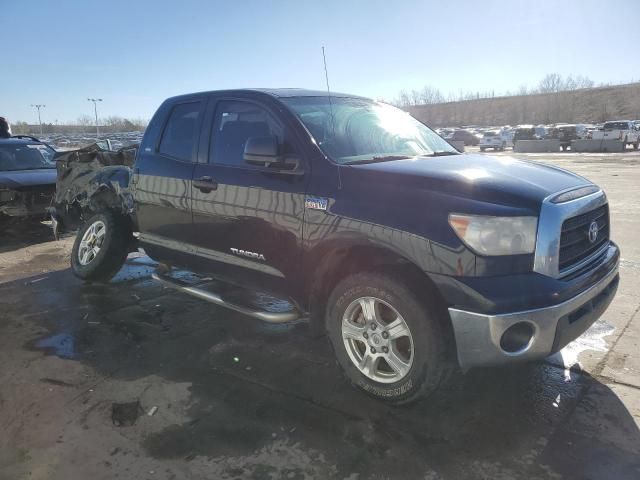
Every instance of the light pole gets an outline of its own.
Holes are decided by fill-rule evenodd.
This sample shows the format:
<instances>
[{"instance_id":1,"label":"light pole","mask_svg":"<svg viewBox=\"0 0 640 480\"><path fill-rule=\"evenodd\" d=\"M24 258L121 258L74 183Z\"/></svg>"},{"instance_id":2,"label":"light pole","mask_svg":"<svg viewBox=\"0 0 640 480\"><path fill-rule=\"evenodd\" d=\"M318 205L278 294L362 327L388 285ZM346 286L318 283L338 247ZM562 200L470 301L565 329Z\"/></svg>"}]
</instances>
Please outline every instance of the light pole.
<instances>
[{"instance_id":1,"label":"light pole","mask_svg":"<svg viewBox=\"0 0 640 480\"><path fill-rule=\"evenodd\" d=\"M98 119L97 106L97 102L102 102L102 98L88 98L87 100L91 102L93 102L94 106L95 119L96 123L96 137L99 138L99 130Z\"/></svg>"},{"instance_id":2,"label":"light pole","mask_svg":"<svg viewBox=\"0 0 640 480\"><path fill-rule=\"evenodd\" d=\"M37 109L38 113L38 117L40 129L40 135L43 135L43 129L41 120L41 116L40 112L41 108L43 108L47 106L43 104L31 104L31 107L33 107Z\"/></svg>"}]
</instances>

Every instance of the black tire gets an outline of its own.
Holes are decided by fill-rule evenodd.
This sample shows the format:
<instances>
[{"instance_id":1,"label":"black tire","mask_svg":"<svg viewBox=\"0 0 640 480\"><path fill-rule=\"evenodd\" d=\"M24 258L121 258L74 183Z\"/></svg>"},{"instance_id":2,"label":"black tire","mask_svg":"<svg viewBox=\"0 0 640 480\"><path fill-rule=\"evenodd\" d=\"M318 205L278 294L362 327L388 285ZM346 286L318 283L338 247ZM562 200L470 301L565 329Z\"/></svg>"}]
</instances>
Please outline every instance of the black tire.
<instances>
[{"instance_id":1,"label":"black tire","mask_svg":"<svg viewBox=\"0 0 640 480\"><path fill-rule=\"evenodd\" d=\"M447 334L438 317L445 311L434 296L428 296L421 302L403 282L385 274L375 273L358 273L345 278L335 287L328 300L326 322L327 334L338 363L346 376L352 383L374 397L395 404L409 403L434 392L452 369L452 363L447 360L447 351L451 343L447 341ZM380 382L366 376L356 365L350 356L342 332L343 318L357 301L364 297L375 298L391 306L403 319L410 333L413 344L412 360L405 374L396 381L392 378L400 375L397 371L390 368L390 363L378 361L376 369L390 369L392 376L387 382ZM374 338L370 335L367 340L358 340L363 355L372 354ZM384 335L384 328L378 328L379 335ZM377 355L382 356L382 352L378 350Z\"/></svg>"},{"instance_id":2,"label":"black tire","mask_svg":"<svg viewBox=\"0 0 640 480\"><path fill-rule=\"evenodd\" d=\"M108 281L120 270L126 259L131 239L131 231L126 218L111 211L104 211L95 214L88 218L78 232L73 247L71 255L71 265L74 275L85 281ZM79 253L83 237L89 228L97 222L102 222L105 227L104 237L97 253L88 263L82 264Z\"/></svg>"},{"instance_id":3,"label":"black tire","mask_svg":"<svg viewBox=\"0 0 640 480\"><path fill-rule=\"evenodd\" d=\"M480 151L483 152L485 151L485 147L480 147Z\"/></svg>"},{"instance_id":4,"label":"black tire","mask_svg":"<svg viewBox=\"0 0 640 480\"><path fill-rule=\"evenodd\" d=\"M633 144L633 146L634 150L638 150L640 146L640 141Z\"/></svg>"}]
</instances>

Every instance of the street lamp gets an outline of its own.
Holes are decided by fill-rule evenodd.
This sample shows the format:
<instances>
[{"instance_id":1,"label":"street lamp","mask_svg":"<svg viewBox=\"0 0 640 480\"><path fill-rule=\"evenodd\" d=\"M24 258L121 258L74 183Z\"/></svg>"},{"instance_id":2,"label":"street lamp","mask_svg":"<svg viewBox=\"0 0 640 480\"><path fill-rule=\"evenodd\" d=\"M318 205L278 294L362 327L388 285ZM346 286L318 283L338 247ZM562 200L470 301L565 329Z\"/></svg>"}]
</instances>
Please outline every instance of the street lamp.
<instances>
[{"instance_id":1,"label":"street lamp","mask_svg":"<svg viewBox=\"0 0 640 480\"><path fill-rule=\"evenodd\" d=\"M87 100L94 103L94 109L96 125L96 137L99 138L99 130L98 119L97 106L97 102L102 102L102 98L88 98Z\"/></svg>"},{"instance_id":2,"label":"street lamp","mask_svg":"<svg viewBox=\"0 0 640 480\"><path fill-rule=\"evenodd\" d=\"M41 120L41 116L40 112L41 108L43 108L47 106L43 104L31 104L31 107L33 107L37 109L38 113L38 117L40 129L40 135L43 135L43 129Z\"/></svg>"}]
</instances>

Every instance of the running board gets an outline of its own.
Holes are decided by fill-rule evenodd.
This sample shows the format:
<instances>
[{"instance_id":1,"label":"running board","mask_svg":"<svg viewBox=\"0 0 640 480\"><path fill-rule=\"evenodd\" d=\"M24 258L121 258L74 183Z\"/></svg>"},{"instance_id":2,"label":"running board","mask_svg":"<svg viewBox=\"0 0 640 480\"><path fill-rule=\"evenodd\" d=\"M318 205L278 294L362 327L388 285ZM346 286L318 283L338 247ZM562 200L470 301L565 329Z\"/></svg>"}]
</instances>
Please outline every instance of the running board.
<instances>
[{"instance_id":1,"label":"running board","mask_svg":"<svg viewBox=\"0 0 640 480\"><path fill-rule=\"evenodd\" d=\"M159 281L165 285L187 294L215 304L238 312L265 322L279 324L293 321L300 319L300 314L295 310L283 312L270 312L259 310L254 310L247 307L231 303L225 300L218 294L203 289L196 286L186 285L179 281L155 272L151 275L153 279Z\"/></svg>"}]
</instances>

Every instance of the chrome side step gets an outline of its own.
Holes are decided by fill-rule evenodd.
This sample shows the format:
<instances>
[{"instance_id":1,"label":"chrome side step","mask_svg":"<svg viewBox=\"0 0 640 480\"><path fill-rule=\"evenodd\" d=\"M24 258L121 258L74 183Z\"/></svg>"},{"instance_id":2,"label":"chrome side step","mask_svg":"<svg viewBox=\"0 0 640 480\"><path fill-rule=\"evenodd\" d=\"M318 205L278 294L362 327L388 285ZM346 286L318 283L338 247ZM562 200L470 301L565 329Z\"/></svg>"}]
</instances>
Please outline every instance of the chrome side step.
<instances>
[{"instance_id":1,"label":"chrome side step","mask_svg":"<svg viewBox=\"0 0 640 480\"><path fill-rule=\"evenodd\" d=\"M153 279L159 281L165 285L190 295L221 306L269 323L285 323L300 319L300 314L295 310L283 312L271 312L259 310L254 310L247 307L231 303L223 299L220 295L192 285L186 285L165 275L155 272L151 275Z\"/></svg>"}]
</instances>

